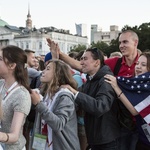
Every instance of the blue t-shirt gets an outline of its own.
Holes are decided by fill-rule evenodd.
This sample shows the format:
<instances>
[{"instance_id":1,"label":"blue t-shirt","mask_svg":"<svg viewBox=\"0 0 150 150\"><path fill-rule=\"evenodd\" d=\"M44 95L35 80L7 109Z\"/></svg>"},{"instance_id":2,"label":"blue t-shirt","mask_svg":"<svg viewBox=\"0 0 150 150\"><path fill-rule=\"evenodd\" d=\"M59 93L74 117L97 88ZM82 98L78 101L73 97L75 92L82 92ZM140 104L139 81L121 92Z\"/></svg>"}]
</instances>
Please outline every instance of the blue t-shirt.
<instances>
[{"instance_id":1,"label":"blue t-shirt","mask_svg":"<svg viewBox=\"0 0 150 150\"><path fill-rule=\"evenodd\" d=\"M73 77L76 81L78 85L79 88L83 83L83 81L81 77L80 72L76 71L73 75Z\"/></svg>"}]
</instances>

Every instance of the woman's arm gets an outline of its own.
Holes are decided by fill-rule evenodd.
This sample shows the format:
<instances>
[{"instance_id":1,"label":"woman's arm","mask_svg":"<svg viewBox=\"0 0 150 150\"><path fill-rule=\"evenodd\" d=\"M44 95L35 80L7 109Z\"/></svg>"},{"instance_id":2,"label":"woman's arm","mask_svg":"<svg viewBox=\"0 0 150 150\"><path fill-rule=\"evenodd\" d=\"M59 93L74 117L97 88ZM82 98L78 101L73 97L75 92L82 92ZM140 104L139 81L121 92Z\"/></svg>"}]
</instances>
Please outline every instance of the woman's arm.
<instances>
[{"instance_id":1,"label":"woman's arm","mask_svg":"<svg viewBox=\"0 0 150 150\"><path fill-rule=\"evenodd\" d=\"M13 118L11 126L10 131L9 133L0 132L0 141L6 143L4 142L9 143L13 143L17 142L19 137L21 128L23 124L24 117L25 117L24 113L18 112L14 112Z\"/></svg>"},{"instance_id":2,"label":"woman's arm","mask_svg":"<svg viewBox=\"0 0 150 150\"><path fill-rule=\"evenodd\" d=\"M62 130L68 121L70 121L71 118L73 113L75 112L75 108L73 100L70 96L65 95L59 96L58 97L56 101L60 101L55 103L57 103L53 109L54 109L53 112L49 110L48 106L46 106L42 101L40 104L40 100L37 100L35 99L37 98L39 99L38 94L37 94L34 92L32 92L32 103L36 105L36 111L40 113L42 119L46 121L46 122L52 129L53 130L57 132Z\"/></svg>"},{"instance_id":3,"label":"woman's arm","mask_svg":"<svg viewBox=\"0 0 150 150\"><path fill-rule=\"evenodd\" d=\"M105 81L111 84L111 85L115 91L118 97L125 106L130 112L133 116L139 115L138 114L138 112L136 110L124 94L119 87L116 80L116 77L115 77L111 75L105 75L104 78L105 76Z\"/></svg>"}]
</instances>

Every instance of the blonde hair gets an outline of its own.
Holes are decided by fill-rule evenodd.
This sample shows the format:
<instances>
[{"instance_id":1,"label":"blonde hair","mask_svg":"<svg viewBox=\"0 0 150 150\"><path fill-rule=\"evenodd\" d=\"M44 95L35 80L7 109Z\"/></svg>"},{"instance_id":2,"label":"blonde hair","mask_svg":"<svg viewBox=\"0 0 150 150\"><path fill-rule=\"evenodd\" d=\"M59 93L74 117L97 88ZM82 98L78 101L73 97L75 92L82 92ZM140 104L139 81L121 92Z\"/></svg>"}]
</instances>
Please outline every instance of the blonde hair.
<instances>
[{"instance_id":1,"label":"blonde hair","mask_svg":"<svg viewBox=\"0 0 150 150\"><path fill-rule=\"evenodd\" d=\"M116 57L122 57L122 56L121 52L113 52L111 53L109 58Z\"/></svg>"},{"instance_id":2,"label":"blonde hair","mask_svg":"<svg viewBox=\"0 0 150 150\"><path fill-rule=\"evenodd\" d=\"M53 73L53 79L48 83L44 83L42 87L41 91L43 95L47 93L48 93L50 97L54 96L57 91L58 91L60 86L63 85L68 84L75 89L77 89L77 83L72 76L71 71L68 65L65 63L59 60L50 60L47 64L52 63L54 68Z\"/></svg>"}]
</instances>

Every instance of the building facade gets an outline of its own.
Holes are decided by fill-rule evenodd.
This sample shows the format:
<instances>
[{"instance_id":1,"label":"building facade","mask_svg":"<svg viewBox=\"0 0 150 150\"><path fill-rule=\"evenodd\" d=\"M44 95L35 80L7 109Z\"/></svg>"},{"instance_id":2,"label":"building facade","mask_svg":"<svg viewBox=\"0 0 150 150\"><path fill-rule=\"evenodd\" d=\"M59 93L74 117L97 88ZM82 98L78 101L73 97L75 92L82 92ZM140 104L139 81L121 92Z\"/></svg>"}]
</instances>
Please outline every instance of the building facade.
<instances>
[{"instance_id":1,"label":"building facade","mask_svg":"<svg viewBox=\"0 0 150 150\"><path fill-rule=\"evenodd\" d=\"M111 41L111 40L116 39L121 31L118 30L118 26L114 25L111 25L110 27L110 31L107 31L103 32L101 28L101 30L98 30L98 25L91 25L91 44L92 42L97 43L98 41L100 42L102 41L108 44L109 45Z\"/></svg>"},{"instance_id":2,"label":"building facade","mask_svg":"<svg viewBox=\"0 0 150 150\"><path fill-rule=\"evenodd\" d=\"M37 55L44 55L49 52L49 48L47 44L46 38L49 38L57 42L60 48L64 53L68 53L73 47L78 45L78 44L87 46L88 48L88 38L83 36L75 35L69 33L69 30L58 29L54 27L42 27L38 29L32 27L32 22L29 8L28 11L26 23L26 26L17 28L19 27L9 25L9 24L1 19L0 20L0 46L13 45L15 45L23 49L29 49L34 50Z\"/></svg>"}]
</instances>

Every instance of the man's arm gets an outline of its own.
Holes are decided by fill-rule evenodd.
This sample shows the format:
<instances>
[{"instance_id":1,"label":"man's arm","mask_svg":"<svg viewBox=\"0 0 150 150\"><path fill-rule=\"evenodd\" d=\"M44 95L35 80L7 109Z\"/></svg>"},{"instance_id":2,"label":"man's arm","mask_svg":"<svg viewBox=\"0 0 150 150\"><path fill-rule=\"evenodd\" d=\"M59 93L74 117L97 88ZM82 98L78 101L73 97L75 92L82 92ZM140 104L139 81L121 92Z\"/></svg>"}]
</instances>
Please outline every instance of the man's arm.
<instances>
[{"instance_id":1,"label":"man's arm","mask_svg":"<svg viewBox=\"0 0 150 150\"><path fill-rule=\"evenodd\" d=\"M81 62L72 58L66 54L62 52L60 52L59 57L62 61L63 59L63 61L71 66L71 68L75 69L81 72L82 72L82 67L80 63Z\"/></svg>"},{"instance_id":2,"label":"man's arm","mask_svg":"<svg viewBox=\"0 0 150 150\"><path fill-rule=\"evenodd\" d=\"M66 54L60 51L60 49L58 45L58 44L51 40L52 39L47 38L48 45L50 48L50 49L52 56L53 59L60 59L72 67L72 68L82 72L82 67L80 63L80 61L78 61L70 57Z\"/></svg>"}]
</instances>

